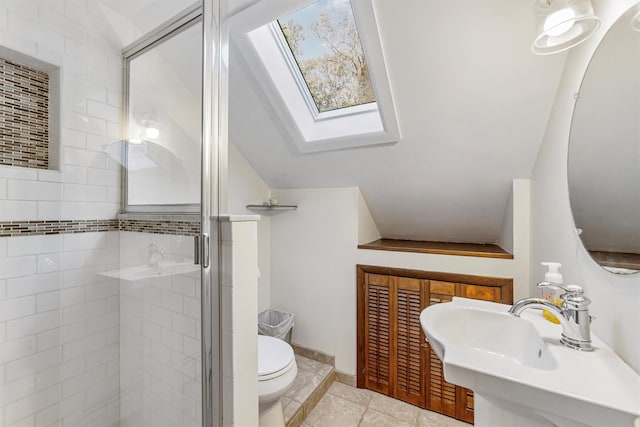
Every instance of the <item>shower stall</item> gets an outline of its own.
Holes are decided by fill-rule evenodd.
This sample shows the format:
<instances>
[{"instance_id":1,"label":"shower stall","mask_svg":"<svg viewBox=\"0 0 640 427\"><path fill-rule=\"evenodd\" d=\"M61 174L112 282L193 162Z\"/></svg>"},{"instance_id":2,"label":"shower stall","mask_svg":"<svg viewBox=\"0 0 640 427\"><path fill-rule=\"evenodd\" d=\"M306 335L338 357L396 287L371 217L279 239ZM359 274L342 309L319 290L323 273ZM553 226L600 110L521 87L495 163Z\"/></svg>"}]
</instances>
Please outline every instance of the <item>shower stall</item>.
<instances>
[{"instance_id":1,"label":"shower stall","mask_svg":"<svg viewBox=\"0 0 640 427\"><path fill-rule=\"evenodd\" d=\"M218 177L225 141L220 92L220 5L216 0L196 3L190 0L0 0L0 426L209 426L221 423L219 204L223 188Z\"/></svg>"}]
</instances>

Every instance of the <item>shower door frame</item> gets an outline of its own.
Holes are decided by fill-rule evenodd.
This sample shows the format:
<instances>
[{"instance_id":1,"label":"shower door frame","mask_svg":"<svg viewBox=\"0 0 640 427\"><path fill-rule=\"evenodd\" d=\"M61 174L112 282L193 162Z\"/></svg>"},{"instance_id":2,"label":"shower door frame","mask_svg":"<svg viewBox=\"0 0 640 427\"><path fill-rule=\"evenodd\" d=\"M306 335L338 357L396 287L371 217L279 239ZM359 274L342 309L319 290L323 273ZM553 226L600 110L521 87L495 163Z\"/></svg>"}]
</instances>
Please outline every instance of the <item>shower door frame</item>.
<instances>
[{"instance_id":1,"label":"shower door frame","mask_svg":"<svg viewBox=\"0 0 640 427\"><path fill-rule=\"evenodd\" d=\"M201 269L201 331L202 353L202 426L207 427L221 426L223 417L222 411L221 320L221 237L219 220L222 195L226 194L226 180L222 180L221 171L226 171L227 164L226 149L226 98L223 94L223 68L221 56L223 43L229 42L222 29L222 0L202 0L203 37L202 110L202 131L201 200L199 250Z\"/></svg>"}]
</instances>

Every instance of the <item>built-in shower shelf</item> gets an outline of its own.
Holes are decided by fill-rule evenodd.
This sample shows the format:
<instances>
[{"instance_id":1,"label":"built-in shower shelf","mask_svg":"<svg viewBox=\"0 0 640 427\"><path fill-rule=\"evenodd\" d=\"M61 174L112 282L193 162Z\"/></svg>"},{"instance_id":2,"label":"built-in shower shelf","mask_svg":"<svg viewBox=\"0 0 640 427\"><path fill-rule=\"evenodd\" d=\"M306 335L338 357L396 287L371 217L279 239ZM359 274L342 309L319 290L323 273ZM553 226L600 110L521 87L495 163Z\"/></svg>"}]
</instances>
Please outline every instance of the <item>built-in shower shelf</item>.
<instances>
[{"instance_id":1,"label":"built-in shower shelf","mask_svg":"<svg viewBox=\"0 0 640 427\"><path fill-rule=\"evenodd\" d=\"M278 211L295 210L299 207L296 205L283 205L277 204L278 205L269 204L250 204L246 206L247 209L255 211Z\"/></svg>"}]
</instances>

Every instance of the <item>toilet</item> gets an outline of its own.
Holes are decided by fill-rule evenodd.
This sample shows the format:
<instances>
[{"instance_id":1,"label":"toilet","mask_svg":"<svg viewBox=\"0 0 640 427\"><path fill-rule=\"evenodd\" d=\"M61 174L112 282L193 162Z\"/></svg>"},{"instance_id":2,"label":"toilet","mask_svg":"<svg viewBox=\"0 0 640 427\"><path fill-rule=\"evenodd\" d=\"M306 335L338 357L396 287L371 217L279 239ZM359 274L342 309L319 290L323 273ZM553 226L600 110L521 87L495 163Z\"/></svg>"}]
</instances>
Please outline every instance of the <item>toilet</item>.
<instances>
[{"instance_id":1,"label":"toilet","mask_svg":"<svg viewBox=\"0 0 640 427\"><path fill-rule=\"evenodd\" d=\"M282 405L280 399L292 385L297 374L297 368L293 350L289 344L279 339L268 336L258 335L258 384L259 406L259 427L285 427Z\"/></svg>"}]
</instances>

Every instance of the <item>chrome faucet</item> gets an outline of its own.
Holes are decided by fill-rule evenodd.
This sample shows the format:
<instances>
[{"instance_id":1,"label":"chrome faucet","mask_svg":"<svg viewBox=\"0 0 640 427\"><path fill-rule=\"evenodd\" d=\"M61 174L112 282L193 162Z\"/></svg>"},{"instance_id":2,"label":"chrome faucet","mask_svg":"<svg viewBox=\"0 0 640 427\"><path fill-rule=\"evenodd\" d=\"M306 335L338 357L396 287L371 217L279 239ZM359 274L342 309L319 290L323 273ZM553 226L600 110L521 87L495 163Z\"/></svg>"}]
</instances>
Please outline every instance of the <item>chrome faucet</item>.
<instances>
[{"instance_id":1,"label":"chrome faucet","mask_svg":"<svg viewBox=\"0 0 640 427\"><path fill-rule=\"evenodd\" d=\"M158 263L167 259L168 257L166 253L159 247L157 243L153 242L148 246L148 267L156 269L158 268Z\"/></svg>"},{"instance_id":2,"label":"chrome faucet","mask_svg":"<svg viewBox=\"0 0 640 427\"><path fill-rule=\"evenodd\" d=\"M582 287L575 285L570 285L566 286L546 281L537 284L538 287L554 287L566 292L560 297L563 305L559 306L541 298L526 298L518 301L509 309L509 313L515 316L519 317L522 312L527 309L545 309L553 313L558 319L563 329L562 336L560 342L564 345L573 349L584 351L593 351L594 349L591 344L590 329L590 323L592 319L588 311L588 306L591 301L585 296Z\"/></svg>"}]
</instances>

